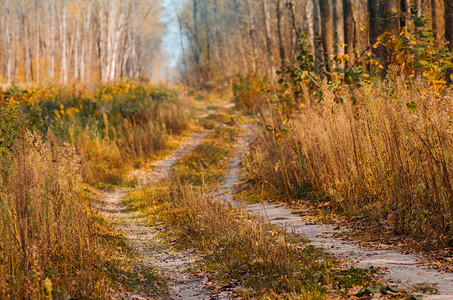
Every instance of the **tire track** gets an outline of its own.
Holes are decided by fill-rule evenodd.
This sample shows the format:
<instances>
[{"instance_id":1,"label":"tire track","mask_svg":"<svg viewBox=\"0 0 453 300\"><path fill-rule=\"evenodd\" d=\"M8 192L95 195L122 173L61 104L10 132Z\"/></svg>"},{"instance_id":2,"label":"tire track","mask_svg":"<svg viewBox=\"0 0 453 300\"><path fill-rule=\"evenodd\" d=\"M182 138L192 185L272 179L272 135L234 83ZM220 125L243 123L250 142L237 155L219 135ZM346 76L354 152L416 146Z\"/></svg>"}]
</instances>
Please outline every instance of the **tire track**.
<instances>
[{"instance_id":1,"label":"tire track","mask_svg":"<svg viewBox=\"0 0 453 300\"><path fill-rule=\"evenodd\" d=\"M338 234L348 230L324 224L313 224L302 216L295 214L283 204L272 204L263 199L262 203L252 204L234 201L233 188L239 183L243 173L241 162L251 142L251 129L247 126L243 126L248 132L238 140L238 149L231 161L229 171L225 177L219 193L219 199L234 206L240 206L253 214L263 218L270 223L309 239L312 245L323 249L350 264L361 268L378 267L385 271L384 277L388 282L409 291L414 285L427 284L437 288L437 293L432 295L420 294L424 299L453 299L453 273L448 273L432 269L422 263L422 259L415 255L403 253L395 249L391 250L375 250L370 248L357 246L347 241L334 237Z\"/></svg>"},{"instance_id":2,"label":"tire track","mask_svg":"<svg viewBox=\"0 0 453 300\"><path fill-rule=\"evenodd\" d=\"M102 210L107 219L111 220L117 230L123 233L127 240L128 245L138 254L137 265L157 269L160 274L168 280L168 295L160 297L166 299L228 299L228 294L215 291L206 276L195 276L186 271L192 267L198 259L196 252L186 251L176 252L167 246L165 242L158 237L159 230L154 227L146 226L146 221L137 213L124 206L122 202L131 190L122 189L111 192L104 197ZM152 164L151 170L143 170L135 171L131 175L139 178L139 188L154 183L170 175L172 166L186 154L194 150L196 146L200 144L209 131L193 135L186 139L178 149L166 157ZM156 297L155 292L151 290L147 292L124 292L119 296L123 299L147 299Z\"/></svg>"}]
</instances>

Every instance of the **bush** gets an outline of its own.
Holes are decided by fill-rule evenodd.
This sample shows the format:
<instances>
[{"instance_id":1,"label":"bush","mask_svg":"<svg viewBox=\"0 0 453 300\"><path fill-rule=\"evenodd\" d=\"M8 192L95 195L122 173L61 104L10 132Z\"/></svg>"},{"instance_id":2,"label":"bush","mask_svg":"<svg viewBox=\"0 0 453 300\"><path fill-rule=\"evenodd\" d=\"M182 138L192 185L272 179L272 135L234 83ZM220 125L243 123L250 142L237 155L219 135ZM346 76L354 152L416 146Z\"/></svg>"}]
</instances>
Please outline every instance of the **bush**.
<instances>
[{"instance_id":1,"label":"bush","mask_svg":"<svg viewBox=\"0 0 453 300\"><path fill-rule=\"evenodd\" d=\"M125 168L133 162L148 157L165 148L170 135L179 134L188 127L188 110L180 103L176 92L153 88L140 84L125 82L102 86L93 92L52 87L42 88L32 88L28 90L21 91L21 98L15 102L20 106L22 126L39 133L44 137L50 132L59 139L69 143L75 147L82 158L82 171L84 180L93 182L98 180L107 181L115 177L121 179ZM14 87L1 94L5 98L18 88Z\"/></svg>"}]
</instances>

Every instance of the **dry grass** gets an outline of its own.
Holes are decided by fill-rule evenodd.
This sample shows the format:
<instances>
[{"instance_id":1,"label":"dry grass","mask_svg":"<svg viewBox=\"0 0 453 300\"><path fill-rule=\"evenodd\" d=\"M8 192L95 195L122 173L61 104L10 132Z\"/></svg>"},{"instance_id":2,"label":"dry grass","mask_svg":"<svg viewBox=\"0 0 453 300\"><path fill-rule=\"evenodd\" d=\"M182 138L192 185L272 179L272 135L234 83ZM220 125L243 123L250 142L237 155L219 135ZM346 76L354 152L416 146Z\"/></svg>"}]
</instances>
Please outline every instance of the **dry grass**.
<instances>
[{"instance_id":1,"label":"dry grass","mask_svg":"<svg viewBox=\"0 0 453 300\"><path fill-rule=\"evenodd\" d=\"M60 294L73 297L99 297L105 294L106 285L104 276L100 267L100 242L93 238L95 232L94 223L88 205L77 192L81 181L80 158L76 153L74 148L53 138L45 142L38 136L24 130L15 145L8 166L3 165L2 189L0 196L0 298L25 299L49 299ZM8 172L4 171L9 166Z\"/></svg>"},{"instance_id":2,"label":"dry grass","mask_svg":"<svg viewBox=\"0 0 453 300\"><path fill-rule=\"evenodd\" d=\"M189 119L188 114L178 101L175 103L163 104L157 107L149 108L150 112L146 112L147 118L143 122L131 121L127 119L121 120L119 124L111 125L108 117L104 117L104 122L105 134L87 131L83 129L78 130L79 133L74 143L78 151L84 159L82 163L84 179L90 182L100 181L111 184L120 184L124 176L133 164L151 158L160 151L168 147L168 142L171 136L182 134L189 126Z\"/></svg>"},{"instance_id":3,"label":"dry grass","mask_svg":"<svg viewBox=\"0 0 453 300\"><path fill-rule=\"evenodd\" d=\"M448 246L453 244L453 133L452 129L453 99L453 90L448 90L442 95L435 95L423 85L406 86L402 77L390 76L385 82L369 85L344 94L340 103L331 91L325 89L323 99L319 104L306 106L288 125L289 133L279 137L263 129L257 135L248 163L249 176L273 187L280 192L293 198L329 201L336 207L347 214L378 225L382 229L389 229L395 234L408 235L423 242L427 246Z\"/></svg>"},{"instance_id":4,"label":"dry grass","mask_svg":"<svg viewBox=\"0 0 453 300\"><path fill-rule=\"evenodd\" d=\"M172 240L176 240L179 247L197 249L204 253L201 268L211 271L218 284L235 287L236 293L241 297L248 299L262 298L267 299L325 299L334 293L338 295L345 295L373 282L370 271L361 269L342 269L339 263L318 249L311 246L301 239L270 226L266 221L254 218L236 209L226 207L223 203L215 202L209 190L188 185L181 186L172 181L144 189L130 195L128 203L146 214L151 223L166 224L166 232Z\"/></svg>"},{"instance_id":5,"label":"dry grass","mask_svg":"<svg viewBox=\"0 0 453 300\"><path fill-rule=\"evenodd\" d=\"M244 298L283 299L327 299L330 291L335 289L338 294L347 294L351 288L368 284L372 281L369 271L357 269L340 269L338 263L320 250L309 245L300 238L276 229L264 220L254 218L236 209L226 207L223 203L216 202L212 190L213 186L225 173L238 129L233 127L217 127L193 152L183 157L174 167L174 178L134 192L128 195L127 204L146 215L151 224L166 224L166 232L179 247L199 249L204 257L202 267L212 272L220 284L235 287L238 295Z\"/></svg>"},{"instance_id":6,"label":"dry grass","mask_svg":"<svg viewBox=\"0 0 453 300\"><path fill-rule=\"evenodd\" d=\"M2 117L0 126L0 299L33 299L76 298L92 299L107 298L112 295L112 288L121 289L114 281L120 280L121 284L127 285L135 280L133 272L125 271L123 255L128 255L121 240L90 206L89 191L82 188L85 181L95 184L121 184L125 173L138 161L149 158L167 147L171 136L180 134L188 127L190 111L180 103L176 93L133 83L101 86L94 92L73 91L68 89L38 88L25 91L15 87L0 93L0 112ZM153 272L149 272L149 280L159 281Z\"/></svg>"},{"instance_id":7,"label":"dry grass","mask_svg":"<svg viewBox=\"0 0 453 300\"><path fill-rule=\"evenodd\" d=\"M222 126L221 127L217 127L205 138L201 144L194 149L194 151L184 156L181 160L177 162L173 168L174 174L178 181L184 184L188 184L196 186L211 185L219 182L224 173L227 162L225 159L233 150L235 141L240 132L238 127Z\"/></svg>"},{"instance_id":8,"label":"dry grass","mask_svg":"<svg viewBox=\"0 0 453 300\"><path fill-rule=\"evenodd\" d=\"M3 98L8 100L13 90L17 95L21 125L29 130L39 132L44 138L50 131L61 140L69 143L75 147L82 158L82 172L84 181L93 182L101 181L112 184L119 184L128 167L139 161L151 158L159 151L165 149L171 136L182 134L190 125L190 119L193 112L189 98L181 99L176 90L162 89L139 83L126 81L113 84L100 85L95 91L86 90L81 87L68 88L62 87L40 87L23 90L17 87L11 87L11 91L0 91L0 106L3 106Z\"/></svg>"}]
</instances>

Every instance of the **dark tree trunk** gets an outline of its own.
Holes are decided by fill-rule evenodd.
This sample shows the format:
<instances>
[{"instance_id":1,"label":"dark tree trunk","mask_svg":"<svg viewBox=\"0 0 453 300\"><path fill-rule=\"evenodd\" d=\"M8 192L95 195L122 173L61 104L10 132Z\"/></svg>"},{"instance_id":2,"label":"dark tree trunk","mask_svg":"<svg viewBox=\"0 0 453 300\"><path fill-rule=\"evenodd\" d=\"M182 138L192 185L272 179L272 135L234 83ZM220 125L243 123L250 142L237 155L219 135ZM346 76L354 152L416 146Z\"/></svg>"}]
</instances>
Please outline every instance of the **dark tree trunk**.
<instances>
[{"instance_id":1,"label":"dark tree trunk","mask_svg":"<svg viewBox=\"0 0 453 300\"><path fill-rule=\"evenodd\" d=\"M432 14L433 30L435 31L435 35L436 39L439 44L444 40L445 34L445 15L444 0L433 0L431 1L432 9Z\"/></svg>"},{"instance_id":2,"label":"dark tree trunk","mask_svg":"<svg viewBox=\"0 0 453 300\"><path fill-rule=\"evenodd\" d=\"M335 22L335 30L336 34L335 47L335 54L338 55L344 55L345 53L345 49L342 44L345 44L345 30L344 25L345 27L344 13L343 0L335 0L335 4L334 8L335 18L334 16ZM340 63L337 67L344 68L344 63Z\"/></svg>"},{"instance_id":3,"label":"dark tree trunk","mask_svg":"<svg viewBox=\"0 0 453 300\"><path fill-rule=\"evenodd\" d=\"M445 6L445 38L449 43L449 48L452 52L453 50L453 0L444 0Z\"/></svg>"},{"instance_id":4,"label":"dark tree trunk","mask_svg":"<svg viewBox=\"0 0 453 300\"><path fill-rule=\"evenodd\" d=\"M197 65L200 61L199 56L199 40L198 21L198 7L197 0L193 0L193 26L194 34L195 46L193 50L194 52L194 59Z\"/></svg>"},{"instance_id":5,"label":"dark tree trunk","mask_svg":"<svg viewBox=\"0 0 453 300\"><path fill-rule=\"evenodd\" d=\"M333 4L332 0L321 0L320 3L322 22L322 38L324 46L324 56L327 62L333 61L334 55L334 35ZM327 70L332 72L332 66L327 64Z\"/></svg>"},{"instance_id":6,"label":"dark tree trunk","mask_svg":"<svg viewBox=\"0 0 453 300\"><path fill-rule=\"evenodd\" d=\"M356 46L354 42L356 33L355 30L354 17L353 19L352 1L350 0L345 0L344 3L344 18L345 26L344 24L345 38L345 42L347 46L346 49L346 53L349 57L349 59L347 63L347 67L351 67L353 64L355 60L355 54L354 49Z\"/></svg>"},{"instance_id":7,"label":"dark tree trunk","mask_svg":"<svg viewBox=\"0 0 453 300\"><path fill-rule=\"evenodd\" d=\"M445 38L447 42L449 42L448 48L449 46L450 51L453 51L453 0L444 0L445 6ZM447 73L447 81L450 86L453 82L451 76L453 73L453 69L450 69Z\"/></svg>"}]
</instances>

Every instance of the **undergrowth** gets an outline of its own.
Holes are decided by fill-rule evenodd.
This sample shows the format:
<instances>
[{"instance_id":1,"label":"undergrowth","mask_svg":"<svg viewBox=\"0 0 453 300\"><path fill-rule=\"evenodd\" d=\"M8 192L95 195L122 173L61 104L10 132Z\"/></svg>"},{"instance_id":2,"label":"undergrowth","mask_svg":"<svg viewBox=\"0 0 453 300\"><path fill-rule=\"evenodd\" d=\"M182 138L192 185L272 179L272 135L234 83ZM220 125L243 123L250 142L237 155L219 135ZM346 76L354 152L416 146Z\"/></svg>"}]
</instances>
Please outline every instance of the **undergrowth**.
<instances>
[{"instance_id":1,"label":"undergrowth","mask_svg":"<svg viewBox=\"0 0 453 300\"><path fill-rule=\"evenodd\" d=\"M83 188L87 182L94 184L121 184L126 171L139 161L150 157L166 147L171 136L181 134L189 125L190 110L181 104L176 92L128 82L102 86L93 91L76 88L38 87L25 90L15 86L0 91L0 299L52 299L56 298L97 299L110 297L117 280L127 287L127 277L138 285L144 280L159 285L159 281L154 273L143 270L122 270L125 262L117 257L125 251L111 235L108 224L103 222Z\"/></svg>"},{"instance_id":2,"label":"undergrowth","mask_svg":"<svg viewBox=\"0 0 453 300\"><path fill-rule=\"evenodd\" d=\"M285 126L288 132L278 135L264 128L257 134L248 162L248 173L250 179L267 184L292 199L331 202L331 206L350 216L354 216L364 221L374 223L383 229L390 229L393 233L410 236L422 242L426 247L451 245L453 224L452 180L453 164L451 160L452 144L450 112L453 106L451 90L437 96L420 86L409 87L396 75L381 84L358 88L352 93L344 94L342 103L337 103L331 91L324 90L323 101L315 106L306 107Z\"/></svg>"},{"instance_id":3,"label":"undergrowth","mask_svg":"<svg viewBox=\"0 0 453 300\"><path fill-rule=\"evenodd\" d=\"M187 185L182 186L173 181L163 183L137 191L129 196L127 202L147 216L150 224L166 224L166 235L177 241L177 246L183 248L195 248L205 254L200 267L211 272L218 284L235 288L235 293L242 298L290 299L327 299L331 295L353 295L361 288L374 284L373 270L368 270L342 267L340 263L320 250L311 246L300 238L275 228L268 223L245 214L236 209L227 207L222 203L215 202L211 197L209 189Z\"/></svg>"},{"instance_id":4,"label":"undergrowth","mask_svg":"<svg viewBox=\"0 0 453 300\"><path fill-rule=\"evenodd\" d=\"M183 248L195 248L204 253L201 268L206 269L213 274L217 283L235 288L237 295L244 298L287 299L326 299L333 295L346 295L352 291L358 291L360 287L374 283L372 270L367 270L342 267L340 263L320 250L309 245L302 239L286 232L279 230L263 220L252 217L236 209L215 201L212 188L224 174L235 130L228 127L219 127L192 153L185 156L175 165L173 178L139 190L129 194L126 203L146 216L151 224L166 224L165 232L171 239L177 241L177 246Z\"/></svg>"},{"instance_id":5,"label":"undergrowth","mask_svg":"<svg viewBox=\"0 0 453 300\"><path fill-rule=\"evenodd\" d=\"M246 162L249 180L272 189L288 201L325 202L333 209L383 232L414 239L427 249L434 247L451 247L453 243L453 187L452 134L453 90L448 86L453 54L446 47L439 47L425 19L414 15L409 19L415 23L413 33L406 28L394 36L387 31L379 37L375 47L385 48L388 53L387 61L381 61L373 55L371 46L368 54L358 59L351 68L336 69L332 72L316 70L312 56L302 36L299 45L299 55L281 76L276 86L256 74L241 77L233 87L238 104L258 113L261 118L260 130L257 130L250 154ZM330 63L334 65L345 57L337 57ZM382 65L386 66L384 74L381 70ZM386 77L381 81L383 73Z\"/></svg>"},{"instance_id":6,"label":"undergrowth","mask_svg":"<svg viewBox=\"0 0 453 300\"><path fill-rule=\"evenodd\" d=\"M168 140L171 135L178 135L188 128L190 113L189 108L183 104L175 91L150 87L142 84L136 84L131 82L101 86L92 92L86 92L82 90L74 90L50 88L27 91L27 100L21 102L21 109L24 114L24 126L39 133L44 136L49 132L74 146L82 158L82 172L85 181L93 182L100 181L112 184L119 184L127 167L135 162L149 158L158 151L167 147Z\"/></svg>"},{"instance_id":7,"label":"undergrowth","mask_svg":"<svg viewBox=\"0 0 453 300\"><path fill-rule=\"evenodd\" d=\"M43 141L41 137L28 131L21 131L11 150L11 155L2 161L2 178L0 196L0 298L5 299L39 299L43 298L48 299L62 295L74 297L101 297L106 293L107 285L101 266L103 262L101 240L95 236L97 232L89 205L84 197L78 193L81 184L80 159L73 147L66 143L62 143L54 137L48 141Z\"/></svg>"}]
</instances>

